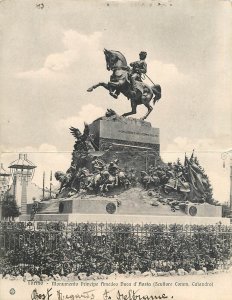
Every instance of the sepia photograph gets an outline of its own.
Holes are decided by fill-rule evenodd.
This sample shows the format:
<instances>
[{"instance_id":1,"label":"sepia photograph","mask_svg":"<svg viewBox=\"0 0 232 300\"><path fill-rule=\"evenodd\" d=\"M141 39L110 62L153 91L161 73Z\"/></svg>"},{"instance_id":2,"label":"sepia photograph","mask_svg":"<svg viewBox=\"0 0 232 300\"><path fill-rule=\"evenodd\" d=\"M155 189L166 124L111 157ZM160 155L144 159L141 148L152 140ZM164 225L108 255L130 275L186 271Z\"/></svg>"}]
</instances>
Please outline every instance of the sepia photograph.
<instances>
[{"instance_id":1,"label":"sepia photograph","mask_svg":"<svg viewBox=\"0 0 232 300\"><path fill-rule=\"evenodd\" d=\"M67 300L146 300L163 299L186 300L230 300L232 293L232 56L232 0L19 0L1 0L0 5L0 250L0 300Z\"/></svg>"}]
</instances>

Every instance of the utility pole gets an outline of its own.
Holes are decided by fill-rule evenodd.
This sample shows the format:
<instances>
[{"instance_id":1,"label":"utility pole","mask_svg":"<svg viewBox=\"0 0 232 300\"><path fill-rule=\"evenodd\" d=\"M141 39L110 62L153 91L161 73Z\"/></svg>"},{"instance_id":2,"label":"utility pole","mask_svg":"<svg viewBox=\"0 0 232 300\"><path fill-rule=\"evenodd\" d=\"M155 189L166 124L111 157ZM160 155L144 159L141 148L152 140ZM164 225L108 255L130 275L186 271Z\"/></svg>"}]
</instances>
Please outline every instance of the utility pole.
<instances>
[{"instance_id":1,"label":"utility pole","mask_svg":"<svg viewBox=\"0 0 232 300\"><path fill-rule=\"evenodd\" d=\"M225 167L225 162L229 157L230 163L230 210L229 217L232 218L232 149L231 149L227 151L226 151L221 154L221 157L223 161L223 167Z\"/></svg>"},{"instance_id":2,"label":"utility pole","mask_svg":"<svg viewBox=\"0 0 232 300\"><path fill-rule=\"evenodd\" d=\"M44 201L45 197L45 172L43 172L43 193L42 198Z\"/></svg>"},{"instance_id":3,"label":"utility pole","mask_svg":"<svg viewBox=\"0 0 232 300\"><path fill-rule=\"evenodd\" d=\"M52 190L52 172L51 170L50 177L50 200L52 197L52 193L51 188Z\"/></svg>"}]
</instances>

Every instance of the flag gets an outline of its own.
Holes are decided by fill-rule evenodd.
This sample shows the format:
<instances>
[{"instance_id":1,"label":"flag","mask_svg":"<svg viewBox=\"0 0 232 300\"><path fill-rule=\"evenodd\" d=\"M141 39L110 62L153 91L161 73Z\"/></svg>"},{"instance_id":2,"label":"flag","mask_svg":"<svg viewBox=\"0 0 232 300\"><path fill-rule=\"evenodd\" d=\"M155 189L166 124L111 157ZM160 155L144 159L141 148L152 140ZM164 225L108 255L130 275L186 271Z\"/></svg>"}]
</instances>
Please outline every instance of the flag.
<instances>
[{"instance_id":1,"label":"flag","mask_svg":"<svg viewBox=\"0 0 232 300\"><path fill-rule=\"evenodd\" d=\"M199 194L203 194L205 193L205 189L203 184L204 178L203 180L203 175L202 171L193 161L193 152L189 161L186 156L185 162L188 167L188 171L190 182L191 183L193 187L195 192L199 195Z\"/></svg>"},{"instance_id":2,"label":"flag","mask_svg":"<svg viewBox=\"0 0 232 300\"><path fill-rule=\"evenodd\" d=\"M190 162L192 162L194 157L194 150L193 148L192 154L190 158Z\"/></svg>"}]
</instances>

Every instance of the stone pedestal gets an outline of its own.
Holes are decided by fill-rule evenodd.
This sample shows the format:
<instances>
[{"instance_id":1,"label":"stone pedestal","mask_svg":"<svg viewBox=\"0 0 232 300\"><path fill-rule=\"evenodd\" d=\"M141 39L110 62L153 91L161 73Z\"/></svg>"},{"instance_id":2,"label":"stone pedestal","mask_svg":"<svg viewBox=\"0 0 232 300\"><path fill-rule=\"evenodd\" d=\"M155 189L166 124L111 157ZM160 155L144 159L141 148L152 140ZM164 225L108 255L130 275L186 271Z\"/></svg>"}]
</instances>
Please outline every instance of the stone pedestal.
<instances>
[{"instance_id":1,"label":"stone pedestal","mask_svg":"<svg viewBox=\"0 0 232 300\"><path fill-rule=\"evenodd\" d=\"M133 149L137 149L141 151L151 151L159 153L160 149L159 128L153 128L149 122L144 121L131 118L127 118L116 116L107 118L103 118L96 120L91 124L89 126L91 135L95 143L101 152L102 149L103 151L112 147L116 148L118 150Z\"/></svg>"},{"instance_id":2,"label":"stone pedestal","mask_svg":"<svg viewBox=\"0 0 232 300\"><path fill-rule=\"evenodd\" d=\"M96 156L100 155L103 160L108 163L115 159L119 159L119 166L126 171L134 167L137 176L139 176L140 172L146 170L150 164L156 166L162 163L160 156L160 133L159 128L152 127L150 123L145 121L132 118L126 118L115 115L110 117L103 117L96 120L91 124L89 126L91 139L99 151L96 151ZM91 169L91 164L86 166ZM74 155L74 162L75 160L75 153Z\"/></svg>"}]
</instances>

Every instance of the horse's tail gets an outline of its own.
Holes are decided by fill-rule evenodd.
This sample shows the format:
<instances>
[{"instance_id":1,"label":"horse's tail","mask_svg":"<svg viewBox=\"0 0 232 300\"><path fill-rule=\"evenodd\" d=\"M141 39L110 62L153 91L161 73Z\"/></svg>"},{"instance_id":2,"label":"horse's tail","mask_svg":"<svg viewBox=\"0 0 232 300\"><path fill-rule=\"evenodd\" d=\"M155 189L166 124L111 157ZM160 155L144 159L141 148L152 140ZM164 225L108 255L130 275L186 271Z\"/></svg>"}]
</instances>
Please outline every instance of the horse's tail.
<instances>
[{"instance_id":1,"label":"horse's tail","mask_svg":"<svg viewBox=\"0 0 232 300\"><path fill-rule=\"evenodd\" d=\"M153 104L161 98L161 86L159 84L155 84L151 87L153 94L154 92Z\"/></svg>"}]
</instances>

